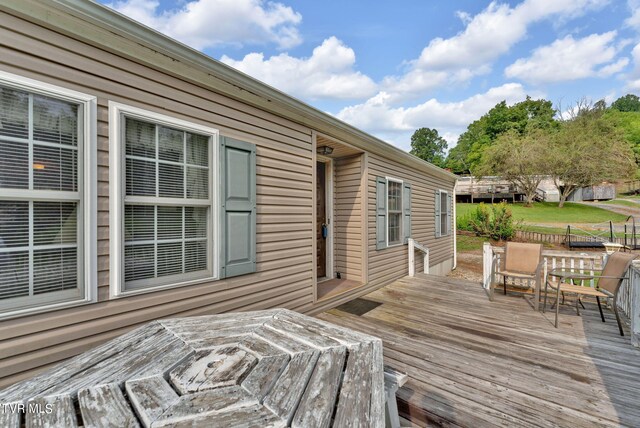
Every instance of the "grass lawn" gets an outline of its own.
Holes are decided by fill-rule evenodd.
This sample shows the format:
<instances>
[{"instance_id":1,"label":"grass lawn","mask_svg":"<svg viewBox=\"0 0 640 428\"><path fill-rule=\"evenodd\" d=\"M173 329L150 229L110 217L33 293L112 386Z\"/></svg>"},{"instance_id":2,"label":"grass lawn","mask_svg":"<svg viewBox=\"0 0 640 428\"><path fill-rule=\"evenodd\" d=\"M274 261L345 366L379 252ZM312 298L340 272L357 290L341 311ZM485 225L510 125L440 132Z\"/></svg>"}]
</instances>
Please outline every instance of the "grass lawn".
<instances>
[{"instance_id":1,"label":"grass lawn","mask_svg":"<svg viewBox=\"0 0 640 428\"><path fill-rule=\"evenodd\" d=\"M457 252L464 252L477 250L481 250L484 242L490 241L487 238L474 236L465 235L459 234L457 237Z\"/></svg>"},{"instance_id":2,"label":"grass lawn","mask_svg":"<svg viewBox=\"0 0 640 428\"><path fill-rule=\"evenodd\" d=\"M531 207L526 207L522 204L509 204L513 214L514 219L521 220L526 223L560 223L565 224L588 223L600 223L611 221L616 223L625 221L627 216L609 211L598 207L566 202L563 208L558 208L558 203L542 202L537 202ZM458 217L464 216L476 207L479 204L462 203L458 203L456 207Z\"/></svg>"}]
</instances>

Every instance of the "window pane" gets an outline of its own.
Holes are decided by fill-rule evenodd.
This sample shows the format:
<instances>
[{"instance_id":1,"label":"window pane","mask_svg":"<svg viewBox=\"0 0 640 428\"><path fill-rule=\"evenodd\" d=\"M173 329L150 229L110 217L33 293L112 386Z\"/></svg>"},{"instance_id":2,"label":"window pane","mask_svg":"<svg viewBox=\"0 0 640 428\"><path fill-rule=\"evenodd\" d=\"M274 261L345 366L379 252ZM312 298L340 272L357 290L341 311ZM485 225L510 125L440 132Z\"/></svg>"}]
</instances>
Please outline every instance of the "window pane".
<instances>
[{"instance_id":1,"label":"window pane","mask_svg":"<svg viewBox=\"0 0 640 428\"><path fill-rule=\"evenodd\" d=\"M57 201L57 192L80 192L79 173L81 167L78 155L83 131L79 104L38 94L18 91L0 87L0 198L5 188L23 189L24 201L0 201L0 299L52 294L50 301L64 297L69 298L77 293L59 293L66 290L77 290L80 286L79 276L83 272L79 263L82 259L79 229L81 220L79 210L82 194L76 193L77 200L68 200L69 194ZM31 304L30 298L10 303L9 309L21 309ZM34 190L46 190L46 201L32 197ZM7 138L20 138L25 141L7 141Z\"/></svg>"},{"instance_id":2,"label":"window pane","mask_svg":"<svg viewBox=\"0 0 640 428\"><path fill-rule=\"evenodd\" d=\"M33 136L34 140L76 146L78 142L78 106L65 101L53 99L45 96L37 95L33 95Z\"/></svg>"},{"instance_id":3,"label":"window pane","mask_svg":"<svg viewBox=\"0 0 640 428\"><path fill-rule=\"evenodd\" d=\"M208 199L209 197L208 172L209 173L208 169L187 167L187 198L192 199Z\"/></svg>"},{"instance_id":4,"label":"window pane","mask_svg":"<svg viewBox=\"0 0 640 428\"><path fill-rule=\"evenodd\" d=\"M137 159L126 159L126 194L133 196L156 196L156 163Z\"/></svg>"},{"instance_id":5,"label":"window pane","mask_svg":"<svg viewBox=\"0 0 640 428\"><path fill-rule=\"evenodd\" d=\"M182 239L183 212L183 207L159 206L158 209L158 239Z\"/></svg>"},{"instance_id":6,"label":"window pane","mask_svg":"<svg viewBox=\"0 0 640 428\"><path fill-rule=\"evenodd\" d=\"M77 182L78 171L77 164L77 151L72 149L66 149L54 147L40 146L34 143L33 152L33 173L34 189L43 190L77 191L78 187Z\"/></svg>"},{"instance_id":7,"label":"window pane","mask_svg":"<svg viewBox=\"0 0 640 428\"><path fill-rule=\"evenodd\" d=\"M0 141L0 188L28 189L29 185L29 148L28 143Z\"/></svg>"},{"instance_id":8,"label":"window pane","mask_svg":"<svg viewBox=\"0 0 640 428\"><path fill-rule=\"evenodd\" d=\"M177 130L160 126L158 128L158 141L159 159L182 163L184 158L183 156L184 152L184 131Z\"/></svg>"},{"instance_id":9,"label":"window pane","mask_svg":"<svg viewBox=\"0 0 640 428\"><path fill-rule=\"evenodd\" d=\"M448 212L449 208L447 202L447 193L443 192L441 194L441 200L440 204L441 210L440 225L441 235L445 235L449 233L447 225L447 220Z\"/></svg>"},{"instance_id":10,"label":"window pane","mask_svg":"<svg viewBox=\"0 0 640 428\"><path fill-rule=\"evenodd\" d=\"M210 207L190 207L179 205L168 205L162 198L191 199L209 199L211 191L210 187L208 161L210 136L200 135L173 128L132 119L125 121L127 141L126 160L126 196L152 196L158 199L158 205L144 208L131 204L125 204L125 282L138 280L158 278L191 272L206 271L209 266L208 261L208 219ZM163 283L159 280L143 282L132 286L149 286ZM135 244L136 240L147 240L151 242ZM133 159L132 156L145 157L149 160ZM136 202L131 197L127 202Z\"/></svg>"},{"instance_id":11,"label":"window pane","mask_svg":"<svg viewBox=\"0 0 640 428\"><path fill-rule=\"evenodd\" d=\"M8 136L18 138L28 138L29 102L29 96L27 92L4 87L0 87L0 135Z\"/></svg>"},{"instance_id":12,"label":"window pane","mask_svg":"<svg viewBox=\"0 0 640 428\"><path fill-rule=\"evenodd\" d=\"M185 207L185 238L206 238L207 234L207 215L208 209L203 207Z\"/></svg>"},{"instance_id":13,"label":"window pane","mask_svg":"<svg viewBox=\"0 0 640 428\"><path fill-rule=\"evenodd\" d=\"M125 281L153 278L155 275L154 244L149 244L147 245L131 245L125 246Z\"/></svg>"},{"instance_id":14,"label":"window pane","mask_svg":"<svg viewBox=\"0 0 640 428\"><path fill-rule=\"evenodd\" d=\"M189 133L187 133L187 163L194 165L208 166L208 149L210 137Z\"/></svg>"},{"instance_id":15,"label":"window pane","mask_svg":"<svg viewBox=\"0 0 640 428\"><path fill-rule=\"evenodd\" d=\"M185 243L185 273L190 272L194 272L207 269L207 248L206 241L198 241L196 242L189 242Z\"/></svg>"},{"instance_id":16,"label":"window pane","mask_svg":"<svg viewBox=\"0 0 640 428\"><path fill-rule=\"evenodd\" d=\"M12 252L0 253L0 300L7 299L29 295L29 255L28 251Z\"/></svg>"},{"instance_id":17,"label":"window pane","mask_svg":"<svg viewBox=\"0 0 640 428\"><path fill-rule=\"evenodd\" d=\"M164 164L160 163L159 166L159 196L161 197L184 198L184 166Z\"/></svg>"},{"instance_id":18,"label":"window pane","mask_svg":"<svg viewBox=\"0 0 640 428\"><path fill-rule=\"evenodd\" d=\"M156 135L156 126L150 123L137 120L136 119L126 118L125 123L126 130L125 131L125 154L130 155L144 157L152 159L156 159Z\"/></svg>"},{"instance_id":19,"label":"window pane","mask_svg":"<svg viewBox=\"0 0 640 428\"><path fill-rule=\"evenodd\" d=\"M154 229L155 207L151 206L143 206L125 205L125 241L135 241L154 240Z\"/></svg>"},{"instance_id":20,"label":"window pane","mask_svg":"<svg viewBox=\"0 0 640 428\"><path fill-rule=\"evenodd\" d=\"M49 202L33 202L34 220L34 245L77 243L77 203Z\"/></svg>"},{"instance_id":21,"label":"window pane","mask_svg":"<svg viewBox=\"0 0 640 428\"><path fill-rule=\"evenodd\" d=\"M401 196L402 184L394 181L388 181L388 211L401 211L402 207Z\"/></svg>"},{"instance_id":22,"label":"window pane","mask_svg":"<svg viewBox=\"0 0 640 428\"><path fill-rule=\"evenodd\" d=\"M29 202L23 201L0 201L0 248L29 246Z\"/></svg>"},{"instance_id":23,"label":"window pane","mask_svg":"<svg viewBox=\"0 0 640 428\"><path fill-rule=\"evenodd\" d=\"M176 243L164 243L158 244L158 277L178 274L182 273L182 263L183 259L182 248L182 242Z\"/></svg>"},{"instance_id":24,"label":"window pane","mask_svg":"<svg viewBox=\"0 0 640 428\"><path fill-rule=\"evenodd\" d=\"M389 224L388 238L390 244L394 243L398 243L400 240L400 226L401 214L390 213L388 218Z\"/></svg>"},{"instance_id":25,"label":"window pane","mask_svg":"<svg viewBox=\"0 0 640 428\"><path fill-rule=\"evenodd\" d=\"M34 250L34 256L33 266L34 272L34 294L39 294L76 288L78 276L77 252L76 248Z\"/></svg>"}]
</instances>

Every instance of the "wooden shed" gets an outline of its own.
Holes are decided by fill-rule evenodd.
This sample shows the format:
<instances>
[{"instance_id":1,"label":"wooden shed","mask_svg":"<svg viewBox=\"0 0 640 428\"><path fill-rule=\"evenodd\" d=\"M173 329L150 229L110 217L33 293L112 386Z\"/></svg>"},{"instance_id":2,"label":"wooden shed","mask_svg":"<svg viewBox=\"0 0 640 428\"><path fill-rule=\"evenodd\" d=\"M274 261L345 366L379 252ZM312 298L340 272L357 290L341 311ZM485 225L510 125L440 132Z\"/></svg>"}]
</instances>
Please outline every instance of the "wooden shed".
<instances>
[{"instance_id":1,"label":"wooden shed","mask_svg":"<svg viewBox=\"0 0 640 428\"><path fill-rule=\"evenodd\" d=\"M20 0L0 3L0 388L93 347L148 321L163 318L282 307L305 313L316 313L372 291L408 274L408 237L430 249L430 272L445 274L455 265L454 196L455 176L94 2L83 0Z\"/></svg>"}]
</instances>

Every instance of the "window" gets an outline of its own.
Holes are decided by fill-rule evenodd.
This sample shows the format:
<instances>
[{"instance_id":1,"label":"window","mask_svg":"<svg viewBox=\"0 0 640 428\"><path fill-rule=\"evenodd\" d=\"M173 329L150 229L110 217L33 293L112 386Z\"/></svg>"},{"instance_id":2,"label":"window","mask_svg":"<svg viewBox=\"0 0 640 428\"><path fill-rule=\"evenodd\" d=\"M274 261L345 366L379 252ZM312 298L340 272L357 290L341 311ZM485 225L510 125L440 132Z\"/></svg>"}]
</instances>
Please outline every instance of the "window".
<instances>
[{"instance_id":1,"label":"window","mask_svg":"<svg viewBox=\"0 0 640 428\"><path fill-rule=\"evenodd\" d=\"M437 190L435 196L436 216L435 220L436 226L436 237L446 236L451 233L451 215L452 201L449 192L442 190Z\"/></svg>"},{"instance_id":2,"label":"window","mask_svg":"<svg viewBox=\"0 0 640 428\"><path fill-rule=\"evenodd\" d=\"M402 182L391 179L388 179L387 190L388 203L387 204L387 222L388 234L387 241L388 245L393 245L401 243L402 235Z\"/></svg>"},{"instance_id":3,"label":"window","mask_svg":"<svg viewBox=\"0 0 640 428\"><path fill-rule=\"evenodd\" d=\"M396 245L406 244L411 234L411 184L398 179L385 177L376 177L376 249L382 249Z\"/></svg>"},{"instance_id":4,"label":"window","mask_svg":"<svg viewBox=\"0 0 640 428\"><path fill-rule=\"evenodd\" d=\"M95 98L82 94L5 73L0 72L0 316L10 316L94 300L95 274L95 254L91 251L93 236L92 213L95 177L90 174L94 170L92 153L88 150L95 131Z\"/></svg>"},{"instance_id":5,"label":"window","mask_svg":"<svg viewBox=\"0 0 640 428\"><path fill-rule=\"evenodd\" d=\"M119 281L115 295L160 287L180 285L194 280L213 279L215 275L214 179L215 175L214 151L217 144L217 131L163 116L112 103L115 116L112 124L118 137L112 141L113 154L119 161L121 170L115 179L118 183L116 195L119 204L116 208L122 219L114 226L118 248L112 248L113 255L122 263L112 263L112 269Z\"/></svg>"}]
</instances>

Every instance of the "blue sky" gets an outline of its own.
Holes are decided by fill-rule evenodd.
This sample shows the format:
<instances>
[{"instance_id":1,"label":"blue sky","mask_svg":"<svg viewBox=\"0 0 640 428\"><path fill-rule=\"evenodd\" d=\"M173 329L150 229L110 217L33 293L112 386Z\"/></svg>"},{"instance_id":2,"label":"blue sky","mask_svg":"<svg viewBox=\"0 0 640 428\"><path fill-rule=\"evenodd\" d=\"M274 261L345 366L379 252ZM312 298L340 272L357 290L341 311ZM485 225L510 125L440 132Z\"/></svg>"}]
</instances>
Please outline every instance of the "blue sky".
<instances>
[{"instance_id":1,"label":"blue sky","mask_svg":"<svg viewBox=\"0 0 640 428\"><path fill-rule=\"evenodd\" d=\"M534 0L485 2L474 0L325 1L197 0L112 0L103 2L129 16L345 121L404 149L408 149L410 136L419 127L435 127L453 146L467 125L504 99L511 105L529 96L551 100L557 107L568 108L583 97L596 101L603 98L610 102L627 93L640 94L640 0Z\"/></svg>"}]
</instances>

